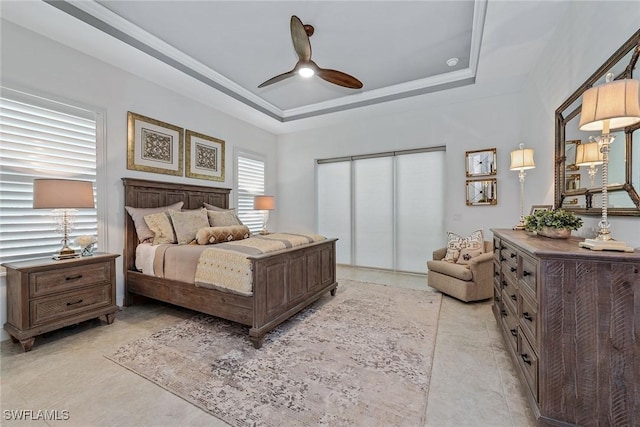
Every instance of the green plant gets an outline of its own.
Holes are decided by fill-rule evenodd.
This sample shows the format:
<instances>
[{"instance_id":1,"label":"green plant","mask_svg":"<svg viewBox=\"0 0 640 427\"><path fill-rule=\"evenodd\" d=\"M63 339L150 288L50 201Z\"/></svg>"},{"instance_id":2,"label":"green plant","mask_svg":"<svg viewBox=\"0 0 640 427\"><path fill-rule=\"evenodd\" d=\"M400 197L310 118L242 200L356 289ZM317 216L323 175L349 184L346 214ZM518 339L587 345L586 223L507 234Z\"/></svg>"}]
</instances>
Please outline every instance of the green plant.
<instances>
[{"instance_id":1,"label":"green plant","mask_svg":"<svg viewBox=\"0 0 640 427\"><path fill-rule=\"evenodd\" d=\"M528 231L539 231L544 227L548 227L560 229L578 230L581 227L583 223L582 219L571 212L567 212L561 209L548 211L540 210L531 215L528 215L525 219L525 229Z\"/></svg>"}]
</instances>

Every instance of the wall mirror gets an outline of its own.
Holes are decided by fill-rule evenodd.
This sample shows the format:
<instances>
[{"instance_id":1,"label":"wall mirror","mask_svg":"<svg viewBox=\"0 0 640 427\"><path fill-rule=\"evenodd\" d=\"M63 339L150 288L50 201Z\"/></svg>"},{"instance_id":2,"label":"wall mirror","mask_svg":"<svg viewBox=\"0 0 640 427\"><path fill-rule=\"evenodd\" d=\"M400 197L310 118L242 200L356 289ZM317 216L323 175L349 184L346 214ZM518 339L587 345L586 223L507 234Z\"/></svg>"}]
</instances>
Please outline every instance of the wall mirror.
<instances>
[{"instance_id":1,"label":"wall mirror","mask_svg":"<svg viewBox=\"0 0 640 427\"><path fill-rule=\"evenodd\" d=\"M638 78L640 73L637 69L638 58L640 54L640 30L639 30L556 110L555 185L555 207L580 214L593 215L601 215L602 204L601 200L602 184L601 178L602 165L596 165L597 172L592 179L589 175L589 166L576 166L576 155L578 146L589 142L589 136L596 136L598 132L585 132L578 129L580 115L582 94L592 86L604 83L606 73L613 72L616 79L627 78ZM639 124L615 131L616 137L610 147L608 183L607 189L609 196L608 215L627 215L640 216L640 198L637 194L640 190L640 136L638 132Z\"/></svg>"},{"instance_id":2,"label":"wall mirror","mask_svg":"<svg viewBox=\"0 0 640 427\"><path fill-rule=\"evenodd\" d=\"M481 180L466 180L466 202L467 206L496 205L497 203L497 178Z\"/></svg>"},{"instance_id":3,"label":"wall mirror","mask_svg":"<svg viewBox=\"0 0 640 427\"><path fill-rule=\"evenodd\" d=\"M467 151L465 156L466 160L466 177L472 177L487 176L496 175L497 171L497 161L496 148L471 151Z\"/></svg>"}]
</instances>

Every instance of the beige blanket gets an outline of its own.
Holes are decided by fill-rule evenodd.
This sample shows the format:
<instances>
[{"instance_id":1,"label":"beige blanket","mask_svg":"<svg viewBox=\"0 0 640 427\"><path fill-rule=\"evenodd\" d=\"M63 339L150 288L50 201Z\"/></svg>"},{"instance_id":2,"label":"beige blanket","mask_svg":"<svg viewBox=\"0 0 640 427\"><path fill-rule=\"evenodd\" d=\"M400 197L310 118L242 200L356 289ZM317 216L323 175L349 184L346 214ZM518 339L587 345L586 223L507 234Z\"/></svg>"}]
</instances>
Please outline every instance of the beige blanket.
<instances>
[{"instance_id":1,"label":"beige blanket","mask_svg":"<svg viewBox=\"0 0 640 427\"><path fill-rule=\"evenodd\" d=\"M195 286L223 290L243 295L252 295L253 287L253 273L251 269L251 261L246 257L252 255L260 255L309 244L317 241L326 240L324 236L313 234L295 234L276 233L265 235L255 236L248 239L218 244L213 247L208 247L201 253L195 273Z\"/></svg>"}]
</instances>

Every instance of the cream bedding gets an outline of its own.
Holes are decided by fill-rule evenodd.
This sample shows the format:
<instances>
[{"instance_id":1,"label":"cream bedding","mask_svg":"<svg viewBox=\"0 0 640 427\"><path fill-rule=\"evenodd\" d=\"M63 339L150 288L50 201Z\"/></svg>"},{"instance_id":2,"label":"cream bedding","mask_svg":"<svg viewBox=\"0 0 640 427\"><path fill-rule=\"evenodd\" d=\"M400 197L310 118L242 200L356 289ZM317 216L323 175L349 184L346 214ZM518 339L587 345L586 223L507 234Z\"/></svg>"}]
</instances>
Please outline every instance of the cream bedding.
<instances>
[{"instance_id":1,"label":"cream bedding","mask_svg":"<svg viewBox=\"0 0 640 427\"><path fill-rule=\"evenodd\" d=\"M137 249L136 265L143 273L157 277L190 283L200 287L224 290L242 295L251 295L253 290L251 263L247 256L260 255L309 244L317 241L326 240L324 236L313 234L296 234L274 233L274 234L255 236L247 239L211 245L187 245L165 244L156 245L140 244Z\"/></svg>"}]
</instances>

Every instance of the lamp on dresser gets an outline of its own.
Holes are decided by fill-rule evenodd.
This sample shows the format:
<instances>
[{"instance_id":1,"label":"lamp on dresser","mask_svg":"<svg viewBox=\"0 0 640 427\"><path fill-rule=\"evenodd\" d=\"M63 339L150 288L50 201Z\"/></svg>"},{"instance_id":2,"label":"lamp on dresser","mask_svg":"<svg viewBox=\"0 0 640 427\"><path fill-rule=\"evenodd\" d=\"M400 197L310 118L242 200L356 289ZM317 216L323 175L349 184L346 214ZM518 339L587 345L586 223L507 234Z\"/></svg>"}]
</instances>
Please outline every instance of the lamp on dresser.
<instances>
[{"instance_id":1,"label":"lamp on dresser","mask_svg":"<svg viewBox=\"0 0 640 427\"><path fill-rule=\"evenodd\" d=\"M74 228L76 209L87 208L95 208L92 182L88 181L84 181L63 179L35 179L33 182L33 209L52 209L57 225L58 231L62 233L62 248L52 257L56 260L74 258L80 256L76 252L68 246L69 234Z\"/></svg>"},{"instance_id":2,"label":"lamp on dresser","mask_svg":"<svg viewBox=\"0 0 640 427\"><path fill-rule=\"evenodd\" d=\"M269 219L269 211L275 209L275 196L262 195L260 196L255 196L254 201L254 209L263 211L263 227L260 233L264 235L269 234L267 227L267 223Z\"/></svg>"},{"instance_id":3,"label":"lamp on dresser","mask_svg":"<svg viewBox=\"0 0 640 427\"><path fill-rule=\"evenodd\" d=\"M531 149L525 149L523 143L521 143L518 150L511 151L511 160L510 171L519 171L518 175L520 183L520 216L519 223L512 228L515 230L524 230L525 226L524 213L524 182L526 174L525 170L536 168L533 156L535 150Z\"/></svg>"},{"instance_id":4,"label":"lamp on dresser","mask_svg":"<svg viewBox=\"0 0 640 427\"><path fill-rule=\"evenodd\" d=\"M640 122L640 81L632 79L613 80L613 73L608 73L604 84L590 88L583 95L580 117L579 129L583 131L599 131L603 133L596 137L590 137L591 141L598 144L602 153L602 218L598 225L598 233L595 239L587 239L578 246L594 250L608 250L632 252L633 248L627 246L625 242L613 240L610 234L608 218L608 172L609 148L616 136L609 132L614 129L623 128Z\"/></svg>"}]
</instances>

